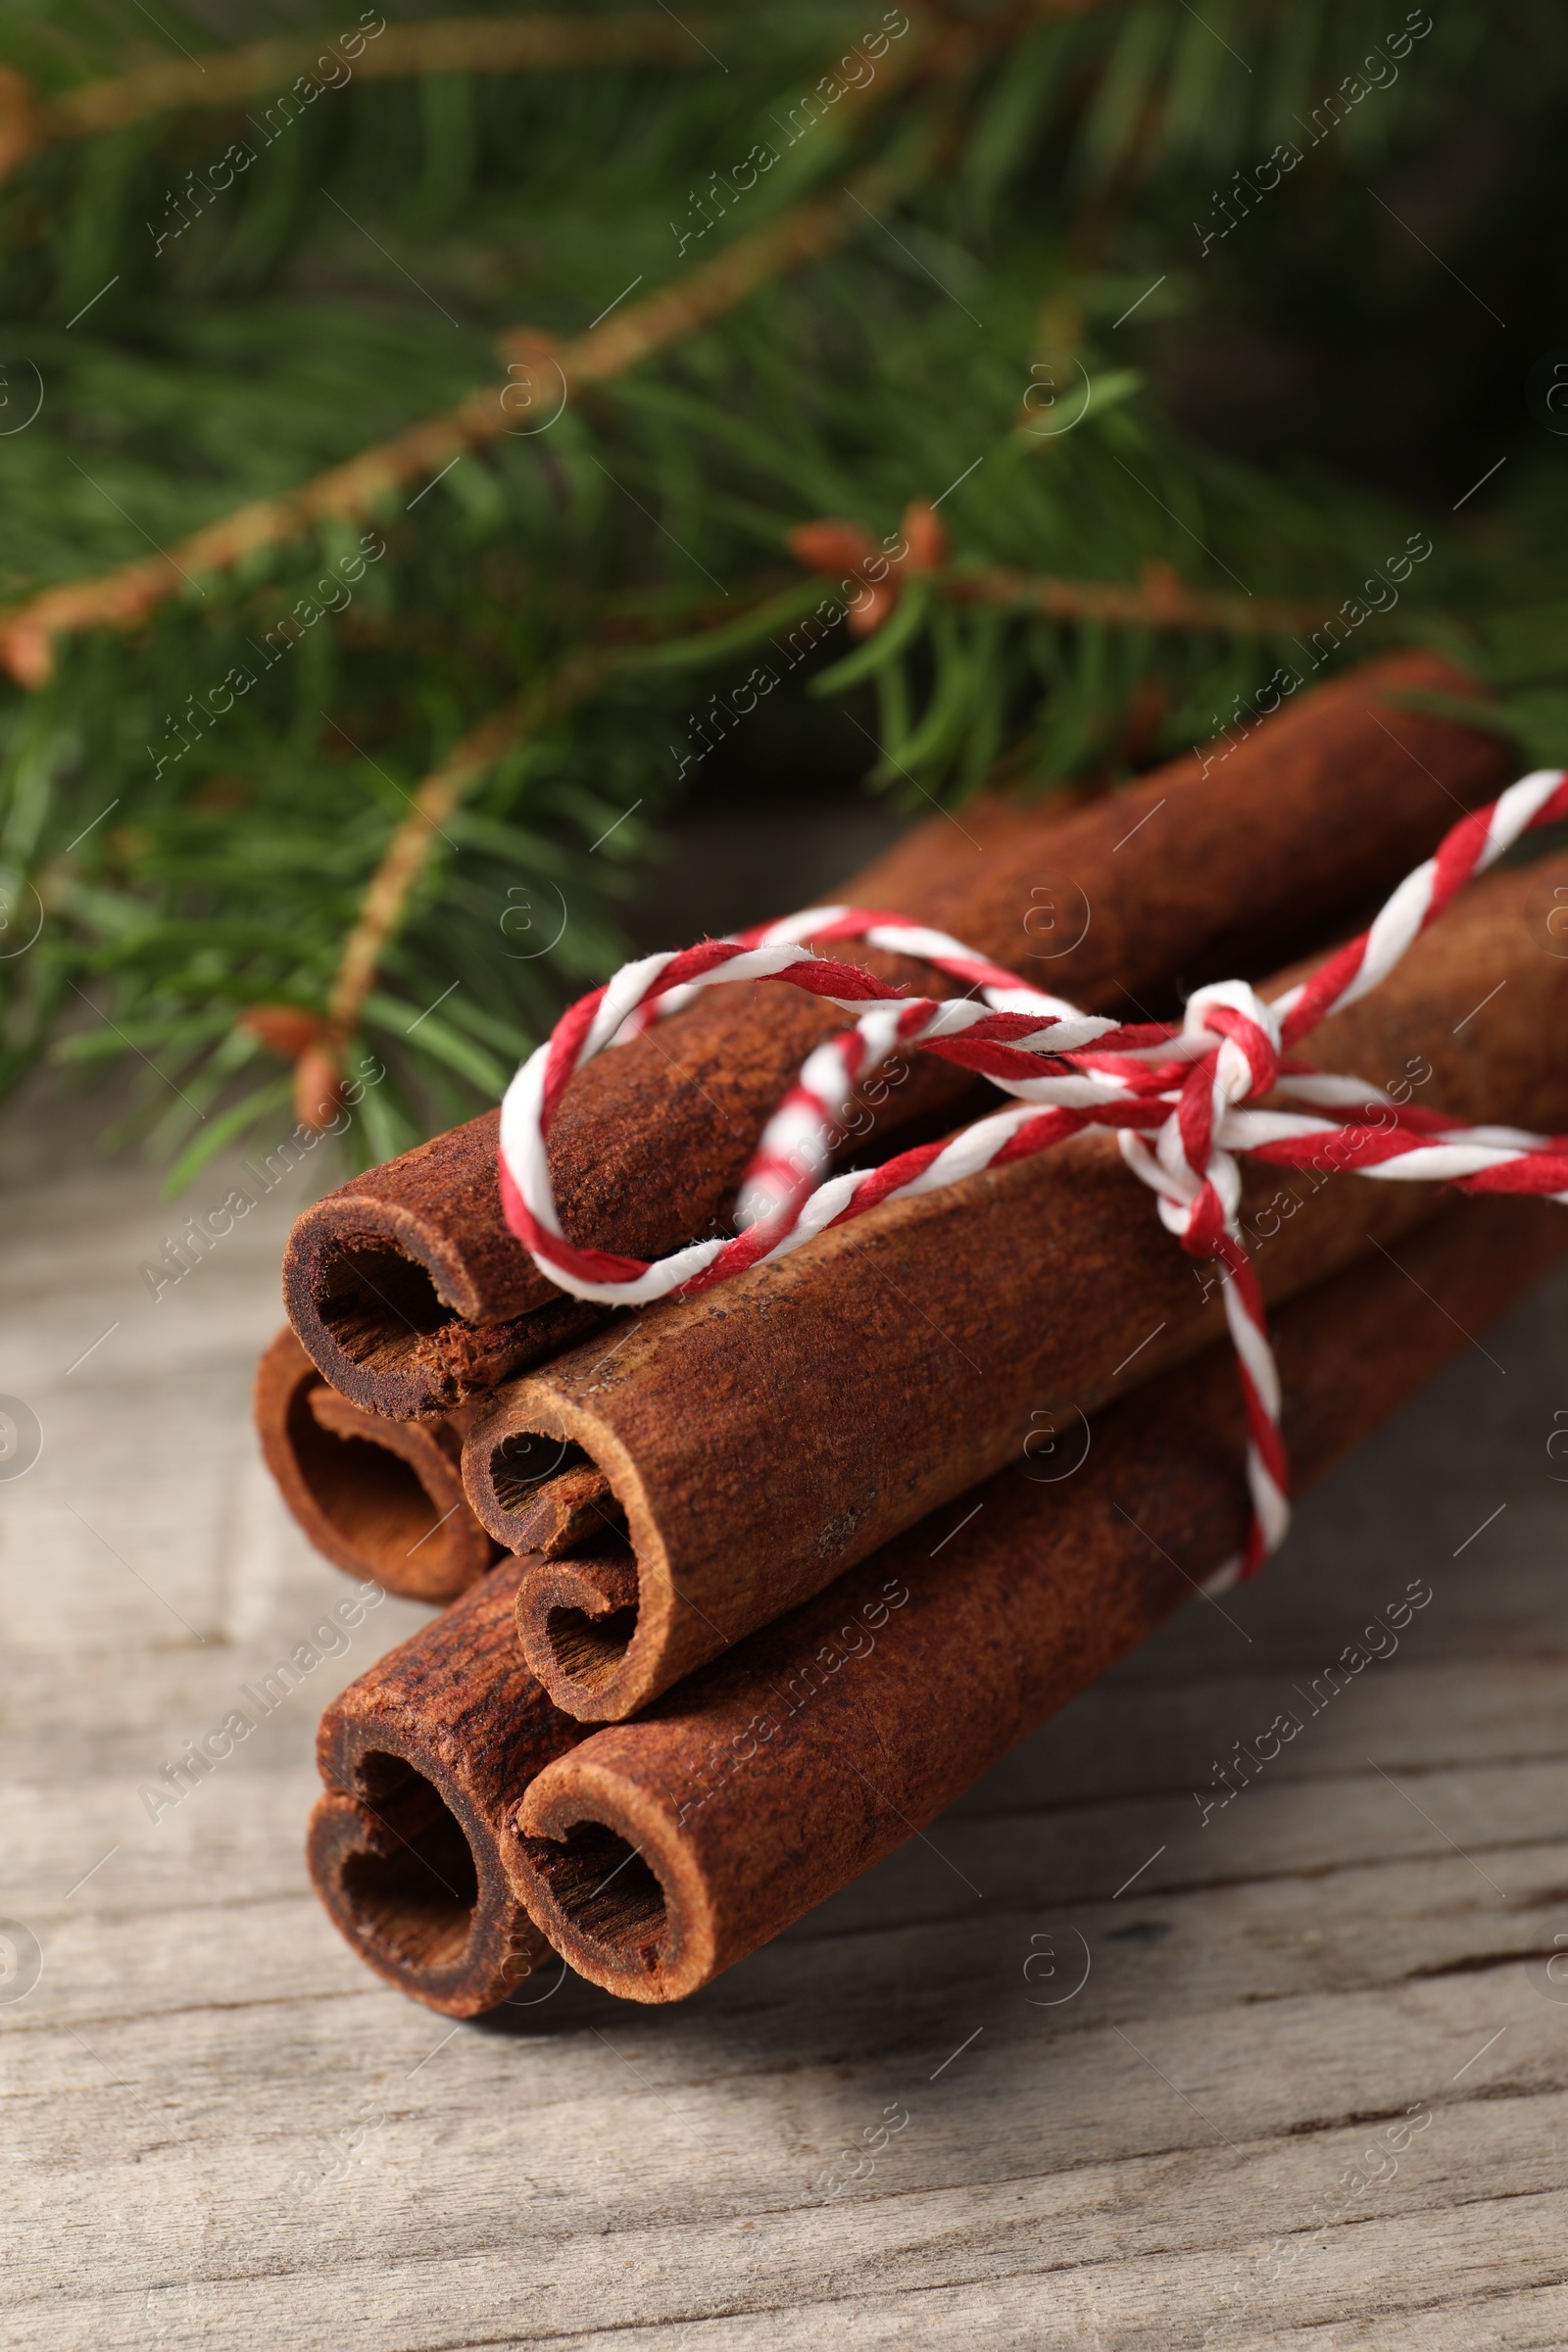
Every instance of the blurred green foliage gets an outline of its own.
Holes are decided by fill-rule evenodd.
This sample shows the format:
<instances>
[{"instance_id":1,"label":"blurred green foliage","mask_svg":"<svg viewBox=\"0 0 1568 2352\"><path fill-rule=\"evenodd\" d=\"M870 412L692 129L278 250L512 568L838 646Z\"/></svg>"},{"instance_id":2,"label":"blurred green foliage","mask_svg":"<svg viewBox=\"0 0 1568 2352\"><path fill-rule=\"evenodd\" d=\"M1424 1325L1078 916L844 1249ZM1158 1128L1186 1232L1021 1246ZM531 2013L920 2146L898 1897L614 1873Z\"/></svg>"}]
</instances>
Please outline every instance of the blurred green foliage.
<instances>
[{"instance_id":1,"label":"blurred green foliage","mask_svg":"<svg viewBox=\"0 0 1568 2352\"><path fill-rule=\"evenodd\" d=\"M702 759L701 713L816 601L786 544L799 523L835 514L888 536L911 500L942 498L954 567L1132 584L1153 564L1207 594L1341 603L1414 531L1434 549L1394 609L1353 631L1348 658L1414 637L1449 646L1488 675L1523 763L1568 751L1560 545L1565 456L1547 401L1558 269L1532 230L1568 97L1568 20L1545 0L1413 8L1372 0L1103 0L1071 13L981 0L938 10L720 4L662 63L350 76L291 114L270 90L225 105L185 104L27 156L0 183L0 603L165 550L247 501L283 492L501 376L495 338L521 324L574 337L813 194L866 198L840 246L566 407L550 430L505 438L377 504L366 527L384 549L342 604L265 668L255 649L362 541L339 524L191 580L133 630L63 638L49 681L0 691L0 1082L49 1049L90 1068L126 1054L154 1063L140 1131L181 1172L287 1101L286 1075L235 1017L261 1000L322 1009L345 936L412 792L466 732L591 646L607 651L599 686L522 736L442 829L364 1010L363 1042L389 1064L356 1130L377 1157L493 1099L564 994L603 974L621 952L614 913ZM1201 739L1282 661L1309 675L1314 656L1291 631L1114 627L951 599L925 586L859 649L842 632L782 678L781 695L863 698L869 781L919 808L1003 771L1023 790L1118 773ZM357 9L162 6L133 35L108 0L11 0L0 59L45 97L259 39L350 30ZM862 80L876 28L886 39L864 103L829 99L824 75ZM219 714L214 691L238 664L258 682ZM394 31L461 12L387 8Z\"/></svg>"}]
</instances>

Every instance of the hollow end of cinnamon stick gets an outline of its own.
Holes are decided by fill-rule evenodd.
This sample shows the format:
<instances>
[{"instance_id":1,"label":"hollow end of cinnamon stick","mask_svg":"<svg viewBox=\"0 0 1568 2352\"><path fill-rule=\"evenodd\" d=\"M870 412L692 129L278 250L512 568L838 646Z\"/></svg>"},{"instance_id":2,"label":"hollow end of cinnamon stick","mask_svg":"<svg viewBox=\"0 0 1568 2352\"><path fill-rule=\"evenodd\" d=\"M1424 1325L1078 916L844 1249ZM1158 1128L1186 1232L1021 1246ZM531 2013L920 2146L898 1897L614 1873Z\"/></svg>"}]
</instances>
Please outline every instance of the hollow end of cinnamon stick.
<instances>
[{"instance_id":1,"label":"hollow end of cinnamon stick","mask_svg":"<svg viewBox=\"0 0 1568 2352\"><path fill-rule=\"evenodd\" d=\"M670 1608L679 1605L667 1576L659 1573L664 1547L640 1479L627 1454L588 1415L548 1409L520 1383L475 1418L465 1442L462 1480L475 1516L499 1544L521 1555L516 1630L523 1657L557 1707L586 1722L619 1719L651 1696Z\"/></svg>"},{"instance_id":2,"label":"hollow end of cinnamon stick","mask_svg":"<svg viewBox=\"0 0 1568 2352\"><path fill-rule=\"evenodd\" d=\"M366 1753L359 1778L366 1797L326 1793L318 1800L308 1831L307 1859L314 1886L334 1923L369 1968L424 2004L458 2017L479 2014L513 1990L512 1974L521 1965L520 1983L538 1962L540 1939L496 1933L497 1902L488 1888L482 1917L472 1844L440 1790L394 1751Z\"/></svg>"},{"instance_id":3,"label":"hollow end of cinnamon stick","mask_svg":"<svg viewBox=\"0 0 1568 2352\"><path fill-rule=\"evenodd\" d=\"M341 1186L302 1214L290 1234L283 1264L284 1304L296 1336L331 1386L366 1409L399 1420L428 1418L461 1405L557 1348L585 1337L605 1319L603 1310L563 1295L541 1277L504 1222L495 1169L499 1113L488 1113Z\"/></svg>"},{"instance_id":4,"label":"hollow end of cinnamon stick","mask_svg":"<svg viewBox=\"0 0 1568 2352\"><path fill-rule=\"evenodd\" d=\"M481 1526L467 1503L461 1482L461 1422L398 1423L367 1412L328 1387L290 1329L284 1328L265 1351L258 1368L253 1409L265 1458L293 1516L316 1548L349 1575L372 1579L400 1596L440 1604L453 1599L491 1568L502 1549Z\"/></svg>"},{"instance_id":5,"label":"hollow end of cinnamon stick","mask_svg":"<svg viewBox=\"0 0 1568 2352\"><path fill-rule=\"evenodd\" d=\"M625 1998L659 2004L684 1998L717 1972L715 1930L707 1880L672 1809L633 1776L596 1763L565 1782L546 1771L523 1797L514 1826L514 1872L526 1894L531 1914L554 1947L577 1973Z\"/></svg>"},{"instance_id":6,"label":"hollow end of cinnamon stick","mask_svg":"<svg viewBox=\"0 0 1568 2352\"><path fill-rule=\"evenodd\" d=\"M324 1791L311 1816L306 1856L315 1888L337 1929L367 1965L411 1997L455 2018L478 2015L517 1992L551 1959L550 1947L524 1908L514 1859L514 1810L536 1771L582 1734L550 1706L516 1655L513 1624L516 1564L505 1562L449 1610L349 1687L324 1713L317 1743Z\"/></svg>"},{"instance_id":7,"label":"hollow end of cinnamon stick","mask_svg":"<svg viewBox=\"0 0 1568 2352\"><path fill-rule=\"evenodd\" d=\"M628 1544L601 1544L550 1563L540 1555L524 1555L525 1577L519 1588L516 1617L519 1642L525 1658L547 1656L552 1662L553 1678L574 1702L569 1710L595 1720L603 1694L611 1694L625 1669L627 1653L636 1633L639 1597L637 1564Z\"/></svg>"}]
</instances>

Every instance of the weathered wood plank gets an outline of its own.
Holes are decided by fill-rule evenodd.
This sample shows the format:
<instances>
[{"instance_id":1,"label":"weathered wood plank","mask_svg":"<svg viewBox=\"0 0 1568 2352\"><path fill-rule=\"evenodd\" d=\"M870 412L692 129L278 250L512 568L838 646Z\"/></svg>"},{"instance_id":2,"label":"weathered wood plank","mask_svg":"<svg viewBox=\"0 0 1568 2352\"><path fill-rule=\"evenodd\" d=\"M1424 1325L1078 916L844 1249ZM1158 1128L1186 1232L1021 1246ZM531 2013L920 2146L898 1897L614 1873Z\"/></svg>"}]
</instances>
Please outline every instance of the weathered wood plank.
<instances>
[{"instance_id":1,"label":"weathered wood plank","mask_svg":"<svg viewBox=\"0 0 1568 2352\"><path fill-rule=\"evenodd\" d=\"M1225 1612L1197 1606L888 1863L677 2012L630 2010L574 1982L541 1981L533 2003L456 2031L368 1979L310 1900L300 1853L318 1706L423 1613L389 1601L303 1678L228 1763L153 1820L140 1791L350 1591L293 1534L256 1462L244 1422L252 1357L276 1324L276 1251L302 1179L155 1306L136 1267L177 1225L148 1180L93 1167L18 1191L0 1247L0 1388L27 1396L46 1424L44 1460L0 1491L0 1599L9 1638L0 1778L7 1909L42 1945L43 1975L24 1999L0 1999L10 2192L0 2226L7 2347L374 2345L379 2352L516 2344L667 2352L887 2343L1121 2347L1555 2347L1568 2340L1568 1990L1545 1973L1568 1924L1568 1654L1561 1577L1568 1500L1544 1448L1568 1391L1561 1281L1306 1505L1289 1554ZM1314 1681L1411 1578L1434 1594L1392 1653L1311 1707ZM1301 1731L1202 1825L1217 1767L1293 1705ZM886 2110L908 2117L878 2153L864 2146Z\"/></svg>"}]
</instances>

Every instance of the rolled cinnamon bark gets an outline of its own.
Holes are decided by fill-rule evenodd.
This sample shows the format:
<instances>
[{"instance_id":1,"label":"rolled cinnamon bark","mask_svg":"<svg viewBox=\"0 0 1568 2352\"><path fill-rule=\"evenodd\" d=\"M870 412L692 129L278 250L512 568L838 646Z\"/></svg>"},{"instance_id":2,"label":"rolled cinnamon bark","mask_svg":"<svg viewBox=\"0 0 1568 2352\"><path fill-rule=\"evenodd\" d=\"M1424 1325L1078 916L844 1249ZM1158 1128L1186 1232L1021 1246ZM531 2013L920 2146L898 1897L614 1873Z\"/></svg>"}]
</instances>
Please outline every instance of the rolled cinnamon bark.
<instances>
[{"instance_id":1,"label":"rolled cinnamon bark","mask_svg":"<svg viewBox=\"0 0 1568 2352\"><path fill-rule=\"evenodd\" d=\"M313 1882L333 1922L368 1965L400 1989L453 2017L472 2016L518 1992L550 1953L519 1899L510 1820L532 1776L583 1735L582 1726L553 1709L518 1655L513 1623L518 1562L506 1560L447 1611L359 1678L324 1711L318 1737L318 1761L326 1789L312 1814L306 1851Z\"/></svg>"},{"instance_id":2,"label":"rolled cinnamon bark","mask_svg":"<svg viewBox=\"0 0 1568 2352\"><path fill-rule=\"evenodd\" d=\"M365 1411L328 1388L290 1329L284 1327L261 1357L254 1391L254 1415L265 1457L289 1509L315 1547L352 1576L373 1578L392 1593L435 1603L450 1601L486 1572L504 1550L479 1524L463 1491L460 1470L462 1441L474 1407L424 1425L394 1422Z\"/></svg>"},{"instance_id":3,"label":"rolled cinnamon bark","mask_svg":"<svg viewBox=\"0 0 1568 2352\"><path fill-rule=\"evenodd\" d=\"M1232 1366L1219 1347L1097 1419L1088 1462L1061 1488L1031 1486L1025 1463L975 1491L971 1520L947 1544L952 1511L911 1531L826 1592L690 1680L639 1721L602 1730L538 1774L521 1802L514 1868L536 1921L577 1973L622 1997L657 2003L686 1996L892 1851L1170 1615L1245 1539L1244 1422ZM1285 1309L1276 1331L1289 1446L1298 1486L1320 1477L1517 1298L1568 1245L1568 1214L1543 1201L1462 1200L1402 1245L1403 1273L1379 1261L1338 1276Z\"/></svg>"},{"instance_id":4,"label":"rolled cinnamon bark","mask_svg":"<svg viewBox=\"0 0 1568 2352\"><path fill-rule=\"evenodd\" d=\"M827 1585L870 1551L1022 1452L1040 1414L1093 1411L1215 1337L1224 1303L1211 1271L1184 1255L1107 1134L1092 1132L1044 1154L888 1203L694 1299L629 1319L616 1339L573 1351L501 1392L464 1445L464 1482L481 1521L514 1550L540 1543L543 1502L516 1480L515 1457L542 1438L570 1444L605 1475L611 1494L596 1535L578 1548L529 1561L519 1589L518 1627L527 1659L558 1705L586 1719L621 1720L733 1642ZM1458 1120L1568 1128L1568 976L1532 934L1544 875L1537 869L1485 881L1465 894L1379 986L1308 1038L1301 1058L1383 1085L1422 1083L1420 1102ZM1317 1182L1253 1166L1244 1176L1243 1222L1257 1220L1256 1273L1270 1302L1289 1297L1427 1213L1420 1187L1347 1177ZM1568 861L1546 870L1568 886Z\"/></svg>"},{"instance_id":5,"label":"rolled cinnamon bark","mask_svg":"<svg viewBox=\"0 0 1568 2352\"><path fill-rule=\"evenodd\" d=\"M1399 696L1475 689L1432 654L1395 656L1307 694L1236 745L1172 762L1134 788L1060 816L1048 808L983 825L981 851L945 815L844 887L847 900L915 916L1089 1008L1128 1012L1173 984L1273 967L1431 850L1454 813L1494 797L1507 779L1501 740L1410 710ZM560 1298L504 1224L495 1170L499 1112L489 1112L330 1193L297 1221L284 1261L284 1301L294 1329L331 1385L360 1404L399 1419L427 1415L478 1395L583 1334L592 1311ZM645 1037L596 1060L576 1080L551 1133L551 1168L564 1228L573 1240L646 1257L721 1227L761 1126L812 1046L844 1024L842 1015L792 990L717 989ZM924 1055L875 1112L879 1135L902 1129L957 1101L966 1075ZM917 963L868 953L860 957L895 985L957 990Z\"/></svg>"}]
</instances>

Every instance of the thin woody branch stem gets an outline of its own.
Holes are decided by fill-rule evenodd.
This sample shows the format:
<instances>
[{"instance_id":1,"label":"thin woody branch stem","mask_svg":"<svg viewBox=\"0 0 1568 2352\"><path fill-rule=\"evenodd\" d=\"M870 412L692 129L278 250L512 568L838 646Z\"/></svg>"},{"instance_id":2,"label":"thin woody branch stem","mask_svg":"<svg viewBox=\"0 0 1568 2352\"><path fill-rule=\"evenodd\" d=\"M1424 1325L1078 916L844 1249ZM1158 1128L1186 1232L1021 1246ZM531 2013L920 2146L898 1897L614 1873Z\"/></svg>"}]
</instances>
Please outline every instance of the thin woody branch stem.
<instances>
[{"instance_id":1,"label":"thin woody branch stem","mask_svg":"<svg viewBox=\"0 0 1568 2352\"><path fill-rule=\"evenodd\" d=\"M503 404L518 387L510 380L472 393L455 409L405 430L280 497L252 502L155 556L132 561L103 574L44 591L0 620L0 663L24 686L39 686L52 674L54 638L97 626L130 629L194 577L228 570L257 551L293 542L323 522L360 517L397 488L434 475L457 458L515 429L515 415ZM863 216L848 195L797 205L758 231L737 238L711 260L629 308L605 327L558 344L530 329L514 330L500 346L510 365L542 368L548 384L559 371L564 400L583 385L602 382L718 317L771 278L805 264L843 239ZM862 180L862 191L884 194L886 181Z\"/></svg>"},{"instance_id":2,"label":"thin woody branch stem","mask_svg":"<svg viewBox=\"0 0 1568 2352\"><path fill-rule=\"evenodd\" d=\"M770 279L798 268L838 244L856 224L857 214L848 190L842 197L801 203L761 229L739 237L688 275L658 290L600 329L558 345L528 329L514 330L499 346L508 363L528 366L545 356L559 368L567 387L608 381L664 346L677 341L722 316Z\"/></svg>"},{"instance_id":3,"label":"thin woody branch stem","mask_svg":"<svg viewBox=\"0 0 1568 2352\"><path fill-rule=\"evenodd\" d=\"M328 1002L328 1024L334 1035L352 1035L384 949L399 923L409 895L428 858L432 846L464 797L518 736L522 720L519 704L496 713L466 737L415 793L410 811L395 828L379 865L368 885L357 920L346 939Z\"/></svg>"},{"instance_id":4,"label":"thin woody branch stem","mask_svg":"<svg viewBox=\"0 0 1568 2352\"><path fill-rule=\"evenodd\" d=\"M1059 578L1004 569L956 575L936 582L938 593L951 603L999 605L1037 611L1054 619L1174 630L1206 629L1241 635L1285 633L1321 626L1332 610L1320 602L1211 594L1188 587L1170 568L1151 564L1137 586Z\"/></svg>"},{"instance_id":5,"label":"thin woody branch stem","mask_svg":"<svg viewBox=\"0 0 1568 2352\"><path fill-rule=\"evenodd\" d=\"M476 391L452 411L413 426L280 497L252 502L153 557L137 559L99 575L44 591L0 618L0 665L25 687L41 686L53 672L53 639L97 626L130 629L194 577L229 569L255 551L295 541L325 520L356 518L397 488L435 474L462 455L516 428L506 399L519 388L510 381ZM500 338L505 364L560 372L563 401L583 385L602 382L717 318L772 278L806 264L843 240L871 208L895 195L912 158L899 174L872 169L832 198L803 201L758 231L739 236L712 259L618 314L612 324L561 343L535 329L519 328ZM1109 0L1023 0L992 26L947 21L938 10L916 10L925 36L911 41L899 66L845 93L845 120L872 113L912 79L950 80L975 56L1016 40L1038 23L1096 11ZM537 19L503 26L478 19L380 35L388 42L509 33L545 43L531 63L588 62L566 57L572 38L602 42L611 28L644 23L624 16L588 21ZM18 131L21 77L0 68L0 174L5 171ZM187 95L161 104L187 103L201 94L186 68L159 67L129 80ZM295 55L294 43L272 43L209 61L206 76L262 56ZM545 29L565 47L547 56ZM104 92L126 84L92 85Z\"/></svg>"},{"instance_id":6,"label":"thin woody branch stem","mask_svg":"<svg viewBox=\"0 0 1568 2352\"><path fill-rule=\"evenodd\" d=\"M220 108L285 88L327 57L327 44L320 38L264 41L191 61L155 64L45 97L14 70L0 74L0 179L50 145L125 127L161 113ZM629 13L591 17L465 18L390 27L370 35L350 68L352 77L387 79L440 72L502 72L632 64L702 65L702 45L665 15Z\"/></svg>"},{"instance_id":7,"label":"thin woody branch stem","mask_svg":"<svg viewBox=\"0 0 1568 2352\"><path fill-rule=\"evenodd\" d=\"M464 799L487 774L498 759L545 716L562 710L590 692L607 667L606 657L592 651L572 658L544 682L490 716L465 737L418 788L408 815L399 823L366 891L358 917L345 942L327 1006L327 1028L333 1040L346 1041L354 1031L387 943L400 924L409 895L423 869L434 843Z\"/></svg>"},{"instance_id":8,"label":"thin woody branch stem","mask_svg":"<svg viewBox=\"0 0 1568 2352\"><path fill-rule=\"evenodd\" d=\"M179 63L162 62L47 96L16 69L0 67L0 181L48 146L125 127L163 113L217 109L287 87L300 75L311 74L327 53L321 37L268 40ZM451 72L492 73L647 64L697 67L706 61L702 34L718 29L705 18L680 22L665 14L624 12L591 17L459 18L389 27L369 35L351 69L359 78L385 79ZM1016 36L1037 22L1091 12L1107 0L1022 0L1022 5L993 27L949 26L991 47ZM939 24L948 23L940 6L913 10Z\"/></svg>"},{"instance_id":9,"label":"thin woody branch stem","mask_svg":"<svg viewBox=\"0 0 1568 2352\"><path fill-rule=\"evenodd\" d=\"M137 559L101 575L44 591L0 619L0 665L24 686L41 686L53 672L53 639L96 626L130 629L196 576L226 570L257 550L296 541L321 522L361 516L380 499L514 429L510 369L538 368L560 377L563 404L582 385L603 382L719 317L772 278L806 264L844 239L865 212L897 192L895 175L873 169L833 198L802 201L758 231L740 236L706 263L620 313L609 326L560 343L536 329L518 328L499 339L510 380L476 391L453 410L405 430L283 496L250 503L156 556ZM514 60L525 65L591 61L567 54L578 40L602 63L614 27L645 27L640 17L591 20L459 21L387 32L378 70L405 56L404 72L466 62L438 43L506 35L538 42L537 53ZM982 27L947 23L938 12L921 11L927 37L911 42L899 67L845 94L846 119L874 111L913 76L949 78L976 52L1014 40L1040 21L1096 10L1107 0L1024 0L984 38ZM295 43L270 43L188 68L162 67L92 88L102 92L158 88L160 105L193 103L215 74L266 72L260 87L270 86L282 53L297 56ZM28 95L21 76L0 69L0 174L14 159ZM108 127L108 116L86 127ZM89 90L73 96L83 107Z\"/></svg>"}]
</instances>

